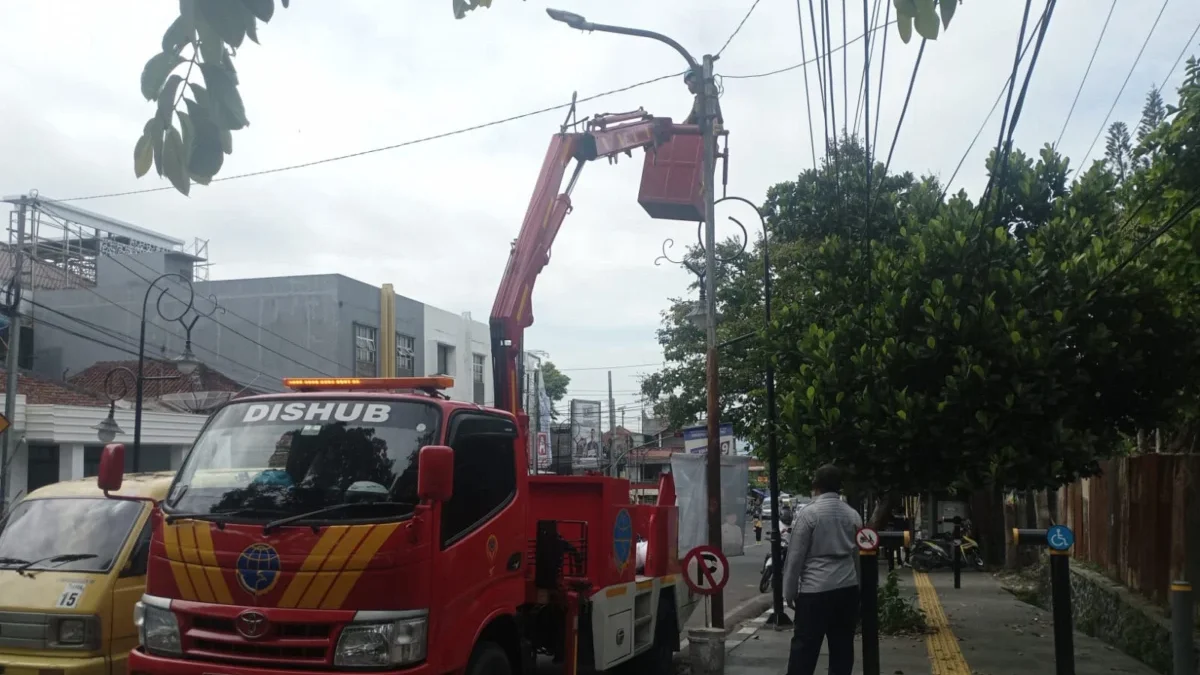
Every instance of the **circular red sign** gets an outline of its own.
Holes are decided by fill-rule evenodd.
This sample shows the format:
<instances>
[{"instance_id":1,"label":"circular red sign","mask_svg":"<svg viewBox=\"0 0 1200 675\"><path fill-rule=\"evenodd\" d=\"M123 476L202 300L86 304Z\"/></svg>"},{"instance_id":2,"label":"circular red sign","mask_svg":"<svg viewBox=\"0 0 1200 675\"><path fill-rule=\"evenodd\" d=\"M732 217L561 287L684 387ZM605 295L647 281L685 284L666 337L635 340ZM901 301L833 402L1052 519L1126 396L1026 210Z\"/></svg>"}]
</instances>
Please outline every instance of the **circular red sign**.
<instances>
[{"instance_id":1,"label":"circular red sign","mask_svg":"<svg viewBox=\"0 0 1200 675\"><path fill-rule=\"evenodd\" d=\"M728 581L729 577L729 562L719 548L707 545L703 545L692 549L684 557L682 561L683 575L685 582L693 592L703 595L714 595L722 590Z\"/></svg>"}]
</instances>

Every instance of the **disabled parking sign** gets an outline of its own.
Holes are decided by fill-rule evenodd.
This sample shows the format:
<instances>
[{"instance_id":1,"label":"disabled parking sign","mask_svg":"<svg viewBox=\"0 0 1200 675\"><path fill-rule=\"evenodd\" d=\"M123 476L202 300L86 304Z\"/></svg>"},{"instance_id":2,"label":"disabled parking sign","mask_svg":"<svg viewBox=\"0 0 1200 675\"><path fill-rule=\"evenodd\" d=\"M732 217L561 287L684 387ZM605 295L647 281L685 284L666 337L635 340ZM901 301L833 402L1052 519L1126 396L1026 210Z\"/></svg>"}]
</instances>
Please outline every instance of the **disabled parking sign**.
<instances>
[{"instance_id":1,"label":"disabled parking sign","mask_svg":"<svg viewBox=\"0 0 1200 675\"><path fill-rule=\"evenodd\" d=\"M1056 551L1067 551L1074 545L1074 537L1073 533L1069 527L1060 524L1053 526L1047 530L1046 540L1049 548Z\"/></svg>"}]
</instances>

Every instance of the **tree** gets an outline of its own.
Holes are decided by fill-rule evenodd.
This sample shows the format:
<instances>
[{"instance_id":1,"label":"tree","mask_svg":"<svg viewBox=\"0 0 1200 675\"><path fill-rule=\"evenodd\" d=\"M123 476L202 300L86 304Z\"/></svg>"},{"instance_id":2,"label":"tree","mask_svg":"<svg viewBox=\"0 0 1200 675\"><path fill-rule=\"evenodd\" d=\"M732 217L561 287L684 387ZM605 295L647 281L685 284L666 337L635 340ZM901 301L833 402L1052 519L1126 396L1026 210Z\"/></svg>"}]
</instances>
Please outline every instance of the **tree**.
<instances>
[{"instance_id":1,"label":"tree","mask_svg":"<svg viewBox=\"0 0 1200 675\"><path fill-rule=\"evenodd\" d=\"M571 378L560 371L553 362L547 361L542 364L542 377L546 394L551 402L551 414L555 419L558 415L553 404L560 402L565 397Z\"/></svg>"},{"instance_id":2,"label":"tree","mask_svg":"<svg viewBox=\"0 0 1200 675\"><path fill-rule=\"evenodd\" d=\"M163 35L160 51L147 61L141 74L141 92L147 100L155 103L155 113L146 123L134 147L134 172L139 178L147 174L152 166L160 177L165 176L180 193L188 195L193 182L207 185L221 170L225 156L233 153L232 132L249 126L245 105L238 88L238 79L233 59L247 37L258 44L258 22L268 23L274 15L276 0L179 0L179 14ZM490 7L492 0L452 0L454 16L461 19L467 12L480 7ZM283 8L289 7L289 0L279 0ZM203 79L203 86L193 79L194 74Z\"/></svg>"},{"instance_id":3,"label":"tree","mask_svg":"<svg viewBox=\"0 0 1200 675\"><path fill-rule=\"evenodd\" d=\"M1132 147L1130 135L1124 122L1116 121L1111 124L1109 128L1106 143L1105 160L1110 170L1116 175L1118 182L1123 183L1131 168L1131 159Z\"/></svg>"},{"instance_id":4,"label":"tree","mask_svg":"<svg viewBox=\"0 0 1200 675\"><path fill-rule=\"evenodd\" d=\"M1157 87L1152 87L1146 97L1146 101L1142 111L1142 116L1137 128L1137 140L1139 144L1145 141L1146 137L1155 130L1163 123L1166 117L1166 111L1163 100Z\"/></svg>"}]
</instances>

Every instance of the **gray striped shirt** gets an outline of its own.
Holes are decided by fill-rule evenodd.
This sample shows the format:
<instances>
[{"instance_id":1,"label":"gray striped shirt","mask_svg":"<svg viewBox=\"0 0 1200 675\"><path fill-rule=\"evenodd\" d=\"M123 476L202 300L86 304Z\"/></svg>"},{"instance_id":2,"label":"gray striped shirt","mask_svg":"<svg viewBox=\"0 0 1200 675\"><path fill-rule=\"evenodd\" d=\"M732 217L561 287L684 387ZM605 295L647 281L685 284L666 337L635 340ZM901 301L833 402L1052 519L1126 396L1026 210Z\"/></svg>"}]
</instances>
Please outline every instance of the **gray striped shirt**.
<instances>
[{"instance_id":1,"label":"gray striped shirt","mask_svg":"<svg viewBox=\"0 0 1200 675\"><path fill-rule=\"evenodd\" d=\"M820 495L804 508L798 510L794 518L783 578L784 599L794 599L798 593L818 593L858 585L858 568L856 536L857 530L862 527L862 519L854 509L842 501L837 493L826 493Z\"/></svg>"}]
</instances>

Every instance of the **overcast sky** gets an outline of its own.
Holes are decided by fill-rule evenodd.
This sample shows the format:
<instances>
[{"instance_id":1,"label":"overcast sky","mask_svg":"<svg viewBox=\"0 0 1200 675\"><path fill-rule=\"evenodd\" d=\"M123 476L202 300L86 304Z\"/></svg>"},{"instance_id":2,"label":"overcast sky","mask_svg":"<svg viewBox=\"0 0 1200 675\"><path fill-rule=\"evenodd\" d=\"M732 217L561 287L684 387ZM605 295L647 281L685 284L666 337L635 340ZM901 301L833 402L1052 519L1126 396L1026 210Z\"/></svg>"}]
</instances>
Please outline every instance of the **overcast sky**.
<instances>
[{"instance_id":1,"label":"overcast sky","mask_svg":"<svg viewBox=\"0 0 1200 675\"><path fill-rule=\"evenodd\" d=\"M262 47L247 41L236 60L251 127L237 133L221 175L251 172L391 145L546 107L683 70L681 57L661 44L616 35L580 33L545 18L547 5L575 11L596 22L634 25L670 34L697 55L720 48L754 0L494 0L494 7L454 21L450 0L298 0L259 30ZM400 294L485 321L551 135L564 118L558 111L452 137L309 168L197 187L187 199L174 190L77 202L86 208L184 239L208 238L214 279L337 272L374 284L392 282ZM153 107L139 95L139 74L178 9L169 0L0 0L0 91L0 195L33 191L58 199L155 187L158 177L133 178L131 149ZM536 324L528 333L527 348L545 350L572 378L572 396L599 399L612 365L618 406L628 406L627 423L638 417L637 376L662 357L653 335L667 298L681 294L690 279L681 269L653 265L665 237L690 242L694 225L649 219L636 202L641 159L588 166L574 194L575 211L567 219L534 297ZM795 1L763 0L716 66L723 79L722 109L731 137L730 193L760 202L769 185L792 178L812 165L802 69L750 80L731 77L777 70L802 61ZM988 112L1010 70L1024 3L1014 0L966 0L946 33L927 46L892 168L949 175ZM1017 145L1031 151L1057 138L1108 10L1105 0L1063 0L1057 5L1016 135ZM1060 148L1077 163L1093 140L1161 6L1158 0L1120 1ZM1167 8L1112 117L1134 126L1148 87L1162 82L1200 20L1200 2L1175 0ZM681 119L692 105L681 78L671 78L581 105L580 115L636 109ZM893 28L889 34L882 94L873 81L872 100L882 99L881 157L892 137L919 44L900 42ZM977 195L985 180L981 162L999 133L997 112L954 183ZM862 68L862 42L849 48L852 108ZM862 34L862 2L848 6L849 36ZM835 56L838 115L841 119L842 58ZM1163 96L1171 103L1184 67L1177 67ZM813 51L804 2L805 38L809 56ZM841 43L840 2L832 31ZM810 71L812 98L819 98L814 71ZM1091 157L1103 154L1102 138Z\"/></svg>"}]
</instances>

